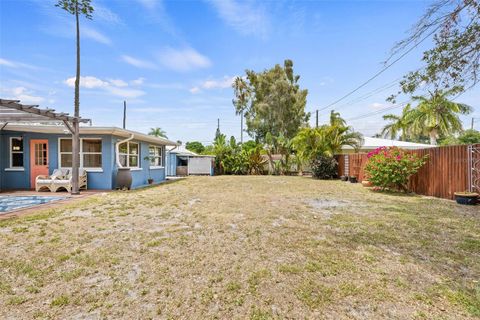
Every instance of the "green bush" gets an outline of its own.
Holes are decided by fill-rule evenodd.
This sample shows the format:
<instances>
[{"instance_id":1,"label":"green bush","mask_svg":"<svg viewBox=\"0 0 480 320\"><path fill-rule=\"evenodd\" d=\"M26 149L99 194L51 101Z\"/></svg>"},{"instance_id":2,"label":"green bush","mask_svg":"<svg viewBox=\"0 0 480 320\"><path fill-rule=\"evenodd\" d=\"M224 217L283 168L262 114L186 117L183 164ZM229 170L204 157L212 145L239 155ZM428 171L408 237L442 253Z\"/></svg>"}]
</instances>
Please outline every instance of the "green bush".
<instances>
[{"instance_id":1,"label":"green bush","mask_svg":"<svg viewBox=\"0 0 480 320\"><path fill-rule=\"evenodd\" d=\"M381 147L371 152L367 155L368 159L367 163L365 167L366 176L373 186L379 187L382 189L390 189L402 191L408 191L408 186L409 178L414 174L425 164L427 157L420 157L415 154L409 153L397 147Z\"/></svg>"},{"instance_id":2,"label":"green bush","mask_svg":"<svg viewBox=\"0 0 480 320\"><path fill-rule=\"evenodd\" d=\"M335 158L323 155L319 155L312 161L311 166L312 173L314 178L321 179L330 179L334 178L338 176L338 163Z\"/></svg>"}]
</instances>

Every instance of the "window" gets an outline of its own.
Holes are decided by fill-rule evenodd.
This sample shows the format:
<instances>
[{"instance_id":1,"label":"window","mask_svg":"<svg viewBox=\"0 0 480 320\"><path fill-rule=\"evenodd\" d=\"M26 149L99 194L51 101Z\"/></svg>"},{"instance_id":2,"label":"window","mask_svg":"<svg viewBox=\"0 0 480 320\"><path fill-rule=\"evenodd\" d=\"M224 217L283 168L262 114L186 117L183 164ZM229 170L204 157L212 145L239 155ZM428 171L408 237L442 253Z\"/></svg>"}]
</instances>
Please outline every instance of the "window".
<instances>
[{"instance_id":1,"label":"window","mask_svg":"<svg viewBox=\"0 0 480 320\"><path fill-rule=\"evenodd\" d=\"M119 145L119 157L120 163L123 167L138 168L139 166L139 144L137 143L132 142L128 141L130 142L126 142Z\"/></svg>"},{"instance_id":2,"label":"window","mask_svg":"<svg viewBox=\"0 0 480 320\"><path fill-rule=\"evenodd\" d=\"M81 155L83 162L83 167L90 168L97 168L102 166L102 141L99 139L82 139L82 151Z\"/></svg>"},{"instance_id":3,"label":"window","mask_svg":"<svg viewBox=\"0 0 480 320\"><path fill-rule=\"evenodd\" d=\"M154 166L163 167L163 147L159 146L150 146L149 148L150 166Z\"/></svg>"},{"instance_id":4,"label":"window","mask_svg":"<svg viewBox=\"0 0 480 320\"><path fill-rule=\"evenodd\" d=\"M102 168L102 140L97 138L81 138L80 141L80 167L85 168ZM59 162L61 168L72 168L72 139L64 138L59 139Z\"/></svg>"},{"instance_id":5,"label":"window","mask_svg":"<svg viewBox=\"0 0 480 320\"><path fill-rule=\"evenodd\" d=\"M10 140L10 168L23 168L24 164L23 153L23 138L19 137L11 137Z\"/></svg>"}]
</instances>

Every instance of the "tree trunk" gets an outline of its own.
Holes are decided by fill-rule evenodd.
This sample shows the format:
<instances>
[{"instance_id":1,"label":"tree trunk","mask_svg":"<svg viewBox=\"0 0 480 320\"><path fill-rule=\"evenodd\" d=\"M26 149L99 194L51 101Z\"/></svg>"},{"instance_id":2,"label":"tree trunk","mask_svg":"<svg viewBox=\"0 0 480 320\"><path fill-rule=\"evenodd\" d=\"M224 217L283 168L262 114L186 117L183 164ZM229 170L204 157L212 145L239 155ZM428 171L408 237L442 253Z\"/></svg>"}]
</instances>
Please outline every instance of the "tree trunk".
<instances>
[{"instance_id":1,"label":"tree trunk","mask_svg":"<svg viewBox=\"0 0 480 320\"><path fill-rule=\"evenodd\" d=\"M73 125L74 132L72 136L72 187L71 194L79 194L79 176L80 154L79 123L78 119L79 115L79 99L80 77L80 37L78 5L78 1L77 0L75 9L76 25L76 77L75 82L74 105L74 113L75 119Z\"/></svg>"},{"instance_id":2,"label":"tree trunk","mask_svg":"<svg viewBox=\"0 0 480 320\"><path fill-rule=\"evenodd\" d=\"M274 172L273 162L273 158L271 153L269 150L267 153L269 160L269 175L272 175Z\"/></svg>"},{"instance_id":3,"label":"tree trunk","mask_svg":"<svg viewBox=\"0 0 480 320\"><path fill-rule=\"evenodd\" d=\"M437 131L436 129L432 129L429 134L430 136L430 144L433 145L437 145Z\"/></svg>"}]
</instances>

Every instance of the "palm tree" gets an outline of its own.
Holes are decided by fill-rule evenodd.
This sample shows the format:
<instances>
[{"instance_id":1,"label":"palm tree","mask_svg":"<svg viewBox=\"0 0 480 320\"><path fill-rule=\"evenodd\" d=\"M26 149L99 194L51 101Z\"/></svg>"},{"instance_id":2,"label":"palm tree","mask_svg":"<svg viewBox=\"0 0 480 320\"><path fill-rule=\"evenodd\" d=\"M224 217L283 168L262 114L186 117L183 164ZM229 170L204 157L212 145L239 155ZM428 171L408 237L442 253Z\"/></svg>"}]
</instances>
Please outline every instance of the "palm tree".
<instances>
[{"instance_id":1,"label":"palm tree","mask_svg":"<svg viewBox=\"0 0 480 320\"><path fill-rule=\"evenodd\" d=\"M307 127L300 130L297 135L293 138L292 142L293 146L297 153L297 156L303 161L308 162L312 160L317 156L323 154L326 150L325 140L324 135L324 130L321 128L311 128Z\"/></svg>"},{"instance_id":2,"label":"palm tree","mask_svg":"<svg viewBox=\"0 0 480 320\"><path fill-rule=\"evenodd\" d=\"M358 132L353 131L352 127L346 126L325 126L321 129L325 131L324 136L327 146L325 154L329 156L333 156L341 152L343 146L350 146L355 149L358 149L361 145L363 140L363 136Z\"/></svg>"},{"instance_id":3,"label":"palm tree","mask_svg":"<svg viewBox=\"0 0 480 320\"><path fill-rule=\"evenodd\" d=\"M385 126L380 134L385 138L389 138L393 140L397 138L398 135L400 135L400 140L405 141L409 139L410 133L410 125L411 125L409 117L411 110L412 110L410 104L407 104L403 109L401 115L387 114L383 116L384 120L390 121L390 123Z\"/></svg>"},{"instance_id":4,"label":"palm tree","mask_svg":"<svg viewBox=\"0 0 480 320\"><path fill-rule=\"evenodd\" d=\"M339 112L335 112L334 110L331 110L330 117L330 125L333 126L345 127L346 125L346 121L341 117Z\"/></svg>"},{"instance_id":5,"label":"palm tree","mask_svg":"<svg viewBox=\"0 0 480 320\"><path fill-rule=\"evenodd\" d=\"M459 91L453 89L444 91L437 90L430 94L430 97L415 96L413 99L419 102L416 108L409 112L408 121L411 121L412 131L418 134L427 134L430 139L430 144L437 145L437 137L440 135L450 135L462 131L462 123L458 114L469 114L473 109L468 105L451 101L447 97Z\"/></svg>"},{"instance_id":6,"label":"palm tree","mask_svg":"<svg viewBox=\"0 0 480 320\"><path fill-rule=\"evenodd\" d=\"M154 128L151 128L150 132L147 134L157 137L164 138L168 138L165 131L158 127Z\"/></svg>"},{"instance_id":7,"label":"palm tree","mask_svg":"<svg viewBox=\"0 0 480 320\"><path fill-rule=\"evenodd\" d=\"M79 101L80 79L80 37L79 16L82 15L91 20L94 9L91 5L91 0L59 0L55 6L60 8L75 16L76 26L76 73L74 95L74 116L72 138L72 153L73 157L72 166L72 185L71 194L79 194L78 181L79 177L80 153L79 122L78 120L80 116L79 111Z\"/></svg>"}]
</instances>

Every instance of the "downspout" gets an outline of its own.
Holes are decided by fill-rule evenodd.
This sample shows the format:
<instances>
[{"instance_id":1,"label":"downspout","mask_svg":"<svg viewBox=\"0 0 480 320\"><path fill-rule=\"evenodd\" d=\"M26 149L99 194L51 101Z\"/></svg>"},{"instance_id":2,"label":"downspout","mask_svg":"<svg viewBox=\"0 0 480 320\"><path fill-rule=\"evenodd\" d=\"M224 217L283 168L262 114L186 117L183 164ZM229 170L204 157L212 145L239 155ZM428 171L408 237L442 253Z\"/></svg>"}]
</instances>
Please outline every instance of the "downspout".
<instances>
[{"instance_id":1,"label":"downspout","mask_svg":"<svg viewBox=\"0 0 480 320\"><path fill-rule=\"evenodd\" d=\"M115 146L116 156L116 162L118 167L121 168L123 167L120 162L119 153L119 145L123 143L127 142L133 139L134 138L134 134L131 134L129 138L122 140L117 142Z\"/></svg>"}]
</instances>

